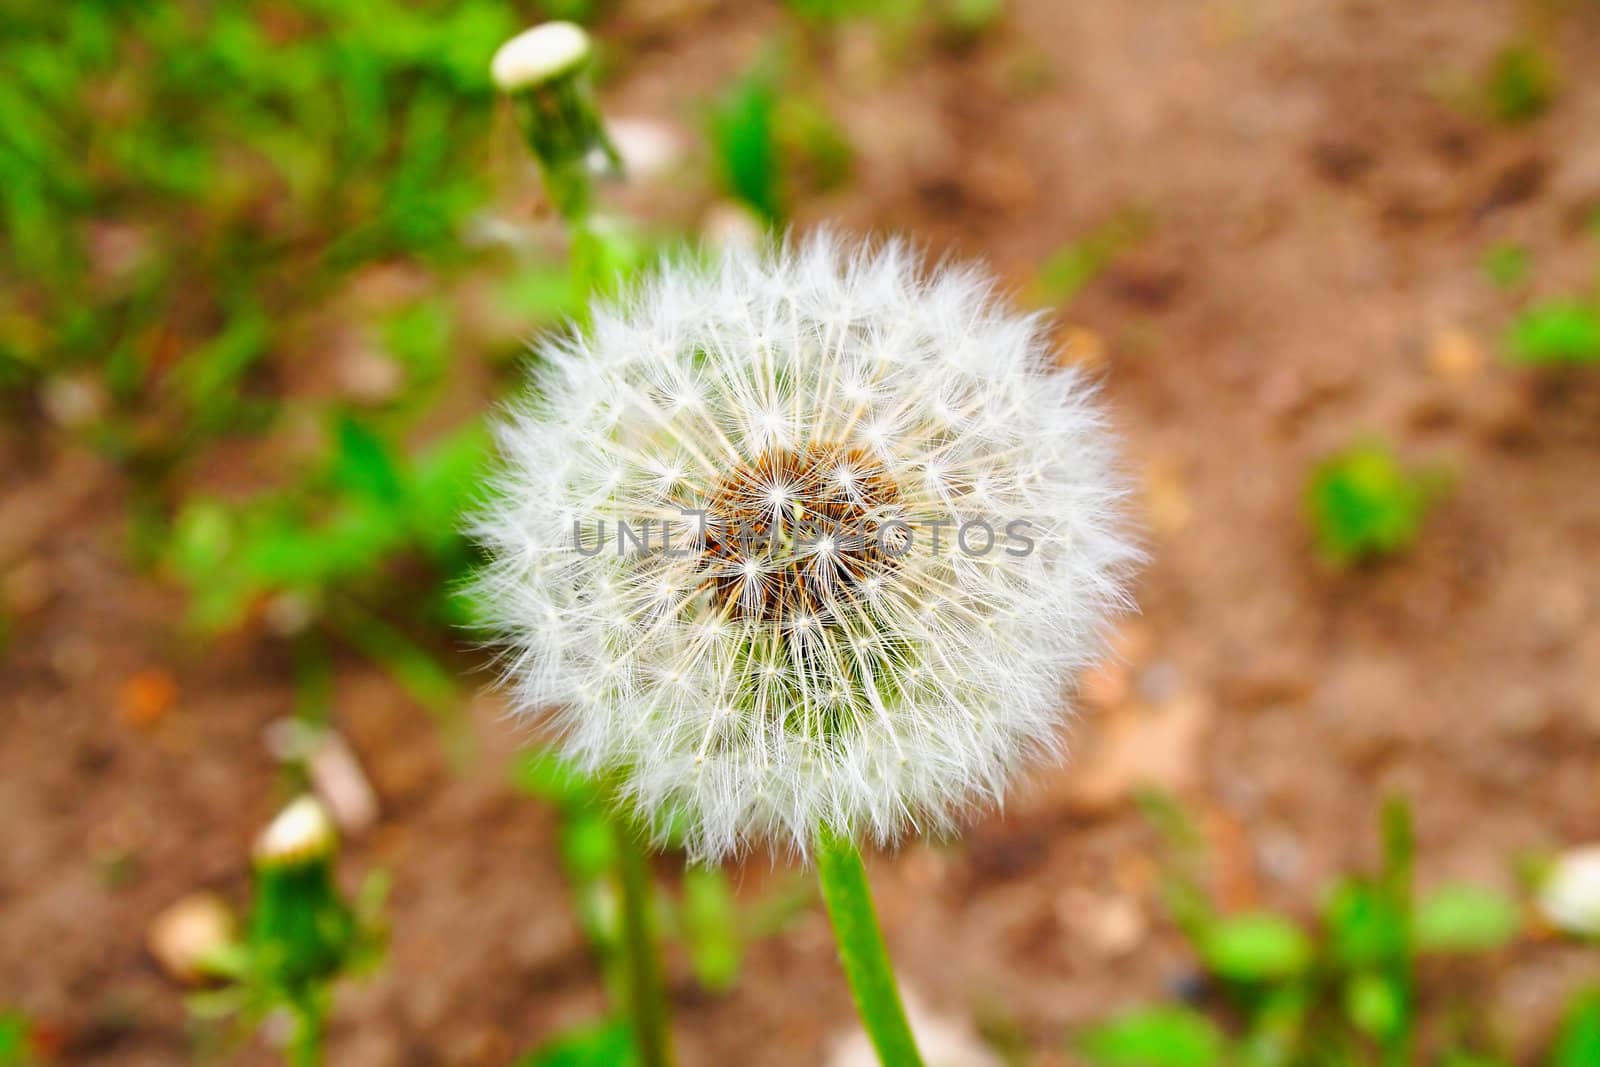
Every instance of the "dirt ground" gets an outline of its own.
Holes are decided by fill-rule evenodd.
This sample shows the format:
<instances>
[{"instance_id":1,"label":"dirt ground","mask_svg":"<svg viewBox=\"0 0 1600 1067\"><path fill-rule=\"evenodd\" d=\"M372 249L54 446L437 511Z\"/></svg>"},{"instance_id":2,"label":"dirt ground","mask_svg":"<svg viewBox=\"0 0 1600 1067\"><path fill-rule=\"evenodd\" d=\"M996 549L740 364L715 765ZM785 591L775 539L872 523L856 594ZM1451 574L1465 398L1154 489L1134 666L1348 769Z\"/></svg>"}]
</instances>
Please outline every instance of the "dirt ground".
<instances>
[{"instance_id":1,"label":"dirt ground","mask_svg":"<svg viewBox=\"0 0 1600 1067\"><path fill-rule=\"evenodd\" d=\"M1128 798L1146 780L1181 794L1198 814L1218 861L1218 897L1312 914L1333 875L1374 859L1378 802L1398 792L1415 806L1423 884L1460 877L1510 887L1515 856L1600 836L1600 379L1575 377L1555 390L1498 361L1494 348L1514 305L1479 266L1490 245L1517 240L1532 251L1537 292L1584 286L1596 262L1585 220L1600 203L1600 81L1584 74L1600 50L1600 9L1575 4L1550 23L1563 84L1550 113L1515 129L1476 118L1451 97L1533 13L1514 2L1331 0L1014 0L1001 27L972 48L886 64L866 32L847 31L819 47L830 102L858 151L853 182L802 207L799 224L912 234L935 252L985 258L1019 286L1053 250L1121 217L1145 219L1145 235L1059 315L1067 357L1096 362L1143 493L1149 565L1118 664L1088 682L1069 768L1044 773L1006 812L982 818L959 843L915 846L873 862L888 937L904 978L922 1003L1024 1039L1038 1065L1065 1064L1068 1027L1181 987L1193 964L1155 898L1154 835ZM182 596L128 563L125 487L110 468L27 420L0 430L0 569L15 617L0 693L0 1004L18 1004L62 1034L64 1064L144 1067L191 1062L180 994L143 948L150 917L196 887L243 897L249 840L281 796L261 728L292 708L292 667L281 645L258 633L200 644L181 627ZM394 878L392 955L383 973L341 995L329 1057L338 1067L498 1066L604 1003L555 863L550 813L509 789L503 767L517 740L492 692L473 703L478 752L468 768L450 768L431 722L378 670L352 657L337 673L336 718L375 781L384 817L346 856L350 873L385 866ZM754 946L735 992L713 999L674 960L675 1030L683 1064L816 1065L852 1013L818 911ZM1452 490L1406 559L1342 576L1317 563L1298 509L1306 472L1318 456L1367 432L1450 474ZM675 2L675 17L624 10L598 31L627 57L605 98L616 115L665 118L691 131L704 93L754 58L776 18L767 8ZM1496 970L1491 1004L1526 1057L1576 980L1600 976L1600 958L1550 944L1515 953ZM115 712L126 678L157 666L177 679L177 708L152 729L133 729ZM791 876L782 863L755 856L737 875L746 899ZM274 1055L255 1042L225 1062L268 1064ZM686 211L667 190L659 211Z\"/></svg>"}]
</instances>

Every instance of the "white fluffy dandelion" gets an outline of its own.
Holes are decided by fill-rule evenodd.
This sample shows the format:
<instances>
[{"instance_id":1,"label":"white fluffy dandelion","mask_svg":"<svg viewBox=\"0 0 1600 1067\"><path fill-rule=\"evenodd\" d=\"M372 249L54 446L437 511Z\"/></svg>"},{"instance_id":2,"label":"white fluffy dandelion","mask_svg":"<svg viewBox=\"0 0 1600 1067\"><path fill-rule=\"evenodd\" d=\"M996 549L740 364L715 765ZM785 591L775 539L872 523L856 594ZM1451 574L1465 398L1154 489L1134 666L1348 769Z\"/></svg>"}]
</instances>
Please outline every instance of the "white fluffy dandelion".
<instances>
[{"instance_id":1,"label":"white fluffy dandelion","mask_svg":"<svg viewBox=\"0 0 1600 1067\"><path fill-rule=\"evenodd\" d=\"M888 842L909 829L947 828L971 804L997 801L1030 758L1055 751L1071 678L1098 657L1109 618L1126 604L1124 581L1137 554L1123 533L1113 442L1091 388L1076 371L1057 369L1037 320L997 309L984 274L955 266L924 274L901 244L855 253L825 236L773 254L731 251L709 265L684 262L664 268L619 308L598 309L587 333L548 344L534 387L499 429L504 469L476 530L490 557L476 591L508 648L507 675L524 710L548 709L570 755L588 769L615 774L625 796L646 812L673 814L694 854L714 858L761 839L807 852L819 830Z\"/></svg>"}]
</instances>

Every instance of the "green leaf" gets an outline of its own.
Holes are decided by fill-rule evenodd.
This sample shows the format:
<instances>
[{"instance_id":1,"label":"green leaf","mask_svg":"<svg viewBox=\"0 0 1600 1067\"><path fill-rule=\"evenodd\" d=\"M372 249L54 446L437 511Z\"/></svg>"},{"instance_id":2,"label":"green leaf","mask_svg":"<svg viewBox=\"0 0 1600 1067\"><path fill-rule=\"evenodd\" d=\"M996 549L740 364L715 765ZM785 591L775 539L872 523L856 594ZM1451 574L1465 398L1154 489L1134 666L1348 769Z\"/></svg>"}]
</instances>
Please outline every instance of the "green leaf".
<instances>
[{"instance_id":1,"label":"green leaf","mask_svg":"<svg viewBox=\"0 0 1600 1067\"><path fill-rule=\"evenodd\" d=\"M197 418L204 419L230 410L232 405L227 402L250 367L266 353L271 336L268 320L260 308L252 304L244 304L233 312L221 333L189 353L174 374Z\"/></svg>"},{"instance_id":2,"label":"green leaf","mask_svg":"<svg viewBox=\"0 0 1600 1067\"><path fill-rule=\"evenodd\" d=\"M340 416L335 425L336 450L333 467L333 477L338 485L385 504L396 504L402 496L402 483L391 450L375 433L348 416Z\"/></svg>"},{"instance_id":3,"label":"green leaf","mask_svg":"<svg viewBox=\"0 0 1600 1067\"><path fill-rule=\"evenodd\" d=\"M724 992L732 988L737 979L742 960L737 907L733 893L721 869L694 865L685 869L682 882L682 926L693 969L701 984L714 992Z\"/></svg>"},{"instance_id":4,"label":"green leaf","mask_svg":"<svg viewBox=\"0 0 1600 1067\"><path fill-rule=\"evenodd\" d=\"M537 261L522 266L501 283L494 294L497 305L530 327L550 325L581 314L585 295L580 291L566 262Z\"/></svg>"},{"instance_id":5,"label":"green leaf","mask_svg":"<svg viewBox=\"0 0 1600 1067\"><path fill-rule=\"evenodd\" d=\"M19 1012L0 1012L0 1067L20 1067L27 1062L31 1028L28 1019Z\"/></svg>"},{"instance_id":6,"label":"green leaf","mask_svg":"<svg viewBox=\"0 0 1600 1067\"><path fill-rule=\"evenodd\" d=\"M385 349L396 358L407 371L407 384L414 387L430 385L443 374L450 360L454 325L450 307L442 298L420 300L396 313L384 324L383 335Z\"/></svg>"},{"instance_id":7,"label":"green leaf","mask_svg":"<svg viewBox=\"0 0 1600 1067\"><path fill-rule=\"evenodd\" d=\"M617 853L613 825L602 813L588 809L582 809L571 814L562 822L560 848L564 867L571 881L581 883L607 877L615 865Z\"/></svg>"},{"instance_id":8,"label":"green leaf","mask_svg":"<svg viewBox=\"0 0 1600 1067\"><path fill-rule=\"evenodd\" d=\"M408 498L406 504L410 526L423 546L436 558L458 551L461 544L462 516L483 484L483 477L492 453L491 435L483 421L475 421L435 443L414 461L408 474Z\"/></svg>"},{"instance_id":9,"label":"green leaf","mask_svg":"<svg viewBox=\"0 0 1600 1067\"><path fill-rule=\"evenodd\" d=\"M1533 366L1587 365L1600 362L1600 312L1589 306L1572 300L1554 300L1530 308L1515 320L1508 334L1507 342L1513 362Z\"/></svg>"},{"instance_id":10,"label":"green leaf","mask_svg":"<svg viewBox=\"0 0 1600 1067\"><path fill-rule=\"evenodd\" d=\"M542 17L548 20L562 20L583 23L588 22L594 18L600 0L541 0L536 6Z\"/></svg>"},{"instance_id":11,"label":"green leaf","mask_svg":"<svg viewBox=\"0 0 1600 1067\"><path fill-rule=\"evenodd\" d=\"M1148 220L1135 213L1125 213L1098 227L1082 239L1062 246L1052 253L1039 268L1029 292L1029 301L1045 307L1066 304L1111 264L1114 259L1141 238L1148 228Z\"/></svg>"},{"instance_id":12,"label":"green leaf","mask_svg":"<svg viewBox=\"0 0 1600 1067\"><path fill-rule=\"evenodd\" d=\"M1215 1067L1223 1063L1226 1041L1219 1028L1205 1016L1188 1009L1175 1007L1156 1007L1134 1011L1080 1034L1077 1044L1080 1055L1096 1067Z\"/></svg>"},{"instance_id":13,"label":"green leaf","mask_svg":"<svg viewBox=\"0 0 1600 1067\"><path fill-rule=\"evenodd\" d=\"M763 65L746 75L727 90L712 108L710 119L710 134L721 181L729 194L744 202L769 222L779 222L784 215L781 163L775 128L779 95L773 78Z\"/></svg>"},{"instance_id":14,"label":"green leaf","mask_svg":"<svg viewBox=\"0 0 1600 1067\"><path fill-rule=\"evenodd\" d=\"M588 224L574 233L569 262L570 273L578 284L584 303L596 298L613 297L622 291L651 260L653 249L642 235L612 220ZM587 318L587 308L580 312L580 318Z\"/></svg>"},{"instance_id":15,"label":"green leaf","mask_svg":"<svg viewBox=\"0 0 1600 1067\"><path fill-rule=\"evenodd\" d=\"M1363 968L1402 958L1407 954L1409 941L1406 917L1386 893L1374 883L1365 879L1351 879L1338 886L1330 899L1324 918L1333 957L1348 968Z\"/></svg>"},{"instance_id":16,"label":"green leaf","mask_svg":"<svg viewBox=\"0 0 1600 1067\"><path fill-rule=\"evenodd\" d=\"M232 514L219 502L196 499L189 502L179 514L175 522L168 558L179 573L189 580L205 581L216 575L235 549L237 530Z\"/></svg>"},{"instance_id":17,"label":"green leaf","mask_svg":"<svg viewBox=\"0 0 1600 1067\"><path fill-rule=\"evenodd\" d=\"M1405 469L1388 449L1376 443L1355 445L1322 461L1313 471L1306 491L1306 510L1320 550L1333 562L1347 565L1400 552L1412 544L1419 532L1430 500L1423 480Z\"/></svg>"},{"instance_id":18,"label":"green leaf","mask_svg":"<svg viewBox=\"0 0 1600 1067\"><path fill-rule=\"evenodd\" d=\"M585 804L594 799L596 794L593 784L576 766L559 755L553 748L542 746L527 750L516 757L513 778L517 788L548 803L564 806Z\"/></svg>"},{"instance_id":19,"label":"green leaf","mask_svg":"<svg viewBox=\"0 0 1600 1067\"><path fill-rule=\"evenodd\" d=\"M1518 42L1503 48L1495 57L1489 70L1484 90L1486 102L1494 117L1508 124L1520 123L1538 116L1548 108L1556 93L1556 76L1550 61L1540 49L1527 42Z\"/></svg>"},{"instance_id":20,"label":"green leaf","mask_svg":"<svg viewBox=\"0 0 1600 1067\"><path fill-rule=\"evenodd\" d=\"M1313 949L1310 939L1300 927L1289 919L1271 913L1259 912L1221 918L1206 931L1199 949L1209 969L1222 977L1236 981L1267 981L1293 977L1303 972L1312 961Z\"/></svg>"},{"instance_id":21,"label":"green leaf","mask_svg":"<svg viewBox=\"0 0 1600 1067\"><path fill-rule=\"evenodd\" d=\"M1347 982L1344 992L1344 1003L1346 1014L1357 1029L1381 1041L1387 1041L1404 1031L1407 1017L1406 997L1403 989L1389 976L1382 973L1369 971L1355 975Z\"/></svg>"},{"instance_id":22,"label":"green leaf","mask_svg":"<svg viewBox=\"0 0 1600 1067\"><path fill-rule=\"evenodd\" d=\"M1487 951L1500 947L1515 938L1521 926L1520 911L1516 904L1499 893L1468 885L1443 886L1422 899L1415 912L1413 932L1418 951L1449 952Z\"/></svg>"},{"instance_id":23,"label":"green leaf","mask_svg":"<svg viewBox=\"0 0 1600 1067\"><path fill-rule=\"evenodd\" d=\"M1483 271L1497 287L1504 289L1514 288L1527 279L1530 266L1530 254L1524 246L1510 243L1495 244L1485 252L1482 262Z\"/></svg>"},{"instance_id":24,"label":"green leaf","mask_svg":"<svg viewBox=\"0 0 1600 1067\"><path fill-rule=\"evenodd\" d=\"M517 1061L517 1067L629 1067L637 1062L637 1053L631 1029L625 1021L615 1020L577 1027L557 1035Z\"/></svg>"},{"instance_id":25,"label":"green leaf","mask_svg":"<svg viewBox=\"0 0 1600 1067\"><path fill-rule=\"evenodd\" d=\"M220 630L237 623L246 613L252 599L260 591L254 580L239 564L241 533L234 514L218 502L199 499L187 504L177 517L165 560L190 592L189 617L194 624L205 630Z\"/></svg>"},{"instance_id":26,"label":"green leaf","mask_svg":"<svg viewBox=\"0 0 1600 1067\"><path fill-rule=\"evenodd\" d=\"M1600 988L1589 988L1578 993L1570 1002L1551 1052L1550 1067L1593 1067L1600 1062Z\"/></svg>"}]
</instances>

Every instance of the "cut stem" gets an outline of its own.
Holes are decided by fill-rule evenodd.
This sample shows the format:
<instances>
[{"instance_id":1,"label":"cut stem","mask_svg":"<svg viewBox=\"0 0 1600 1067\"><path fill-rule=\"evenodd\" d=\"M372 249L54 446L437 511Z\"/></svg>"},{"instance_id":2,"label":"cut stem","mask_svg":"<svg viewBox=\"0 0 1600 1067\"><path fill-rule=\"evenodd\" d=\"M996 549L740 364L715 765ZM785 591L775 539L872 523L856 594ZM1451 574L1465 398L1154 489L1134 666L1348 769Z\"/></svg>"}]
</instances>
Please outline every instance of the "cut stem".
<instances>
[{"instance_id":1,"label":"cut stem","mask_svg":"<svg viewBox=\"0 0 1600 1067\"><path fill-rule=\"evenodd\" d=\"M665 987L653 926L653 893L646 852L636 835L621 817L612 816L618 850L617 875L620 892L628 1006L638 1052L638 1067L669 1067L672 1061L669 1037Z\"/></svg>"},{"instance_id":2,"label":"cut stem","mask_svg":"<svg viewBox=\"0 0 1600 1067\"><path fill-rule=\"evenodd\" d=\"M825 827L819 833L817 843L818 874L823 896L835 933L840 958L861 1019L883 1067L921 1067L922 1062L907 1019L874 908L862 858L853 841Z\"/></svg>"}]
</instances>

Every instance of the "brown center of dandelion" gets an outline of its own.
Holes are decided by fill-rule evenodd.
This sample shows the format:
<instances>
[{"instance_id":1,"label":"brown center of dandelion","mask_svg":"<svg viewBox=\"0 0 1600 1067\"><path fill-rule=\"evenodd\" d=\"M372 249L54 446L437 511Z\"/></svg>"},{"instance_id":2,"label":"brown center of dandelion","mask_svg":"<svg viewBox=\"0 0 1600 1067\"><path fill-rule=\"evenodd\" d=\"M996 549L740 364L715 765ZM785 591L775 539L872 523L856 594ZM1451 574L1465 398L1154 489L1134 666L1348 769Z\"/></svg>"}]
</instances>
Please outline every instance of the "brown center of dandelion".
<instances>
[{"instance_id":1,"label":"brown center of dandelion","mask_svg":"<svg viewBox=\"0 0 1600 1067\"><path fill-rule=\"evenodd\" d=\"M900 495L881 463L865 451L834 444L813 444L799 450L776 449L722 477L707 502L699 570L728 615L802 627L836 622L839 609L867 594L899 563L909 528L899 521Z\"/></svg>"}]
</instances>

